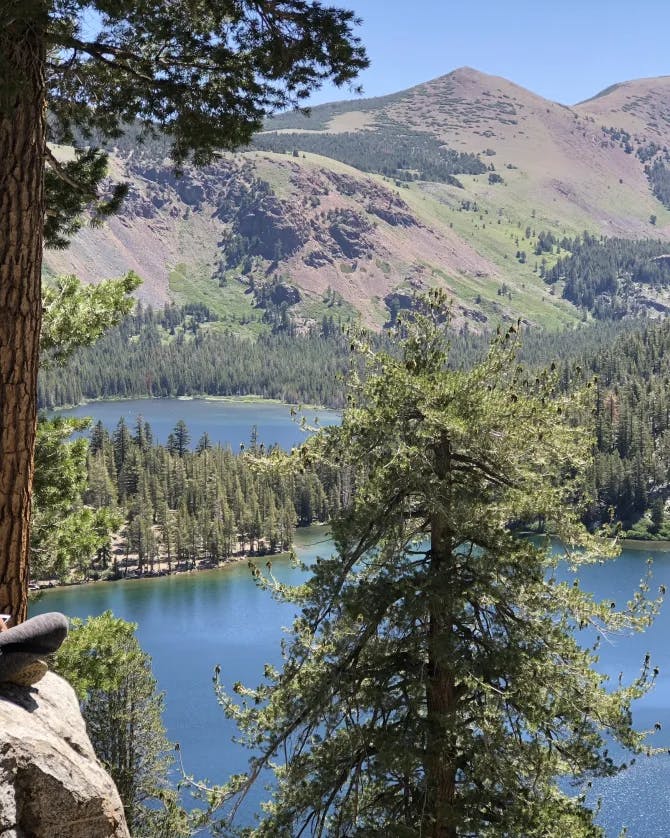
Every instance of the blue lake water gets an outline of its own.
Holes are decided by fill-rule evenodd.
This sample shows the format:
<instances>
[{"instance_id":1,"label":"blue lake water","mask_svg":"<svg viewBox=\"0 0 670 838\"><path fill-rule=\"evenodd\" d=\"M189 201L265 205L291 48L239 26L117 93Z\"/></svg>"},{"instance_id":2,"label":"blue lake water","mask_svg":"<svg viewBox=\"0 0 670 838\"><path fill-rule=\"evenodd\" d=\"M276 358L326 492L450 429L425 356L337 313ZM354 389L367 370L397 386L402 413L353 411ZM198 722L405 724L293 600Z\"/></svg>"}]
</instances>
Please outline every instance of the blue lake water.
<instances>
[{"instance_id":1,"label":"blue lake water","mask_svg":"<svg viewBox=\"0 0 670 838\"><path fill-rule=\"evenodd\" d=\"M51 590L30 608L32 614L54 609L81 618L111 609L118 617L137 622L140 642L153 658L154 673L167 696L165 721L170 739L180 742L186 771L213 781L223 781L231 772L245 769L247 754L230 742L235 731L218 707L212 687L213 666L221 664L223 681L230 687L237 679L253 685L261 679L264 662L278 663L282 627L291 624L292 608L280 605L254 584L245 563L218 570L163 578L98 584ZM603 796L601 821L612 838L626 825L632 838L666 838L670 833L670 757L662 756L653 758L639 757L635 766L617 777L597 783L592 797ZM665 609L645 635L611 636L601 647L600 666L615 679L622 670L629 679L639 672L645 652L651 651L653 664L660 667L660 675L653 691L635 705L635 720L639 727L651 728L658 721L664 728L651 739L655 745L670 748L670 609ZM585 588L621 604L631 597L646 569L645 558L654 558L653 590L662 583L670 589L670 552L626 548L615 562L584 569L581 575ZM309 562L318 554L329 555L331 546L324 527L313 527L297 531L297 548L302 558ZM274 562L274 573L283 580L296 579L298 571L282 560ZM263 792L260 788L251 803L257 803Z\"/></svg>"},{"instance_id":2,"label":"blue lake water","mask_svg":"<svg viewBox=\"0 0 670 838\"><path fill-rule=\"evenodd\" d=\"M295 417L291 415L291 406L275 402L241 401L230 399L195 399L143 399L93 402L70 409L54 411L52 415L91 417L94 423L100 421L112 433L122 416L131 430L139 416L151 425L156 442L165 444L177 421L181 419L187 424L193 447L205 430L213 442L238 450L240 445L249 443L252 427L256 426L258 441L267 447L276 444L287 450L305 441L306 433L300 426L300 418L304 415L307 425L324 426L340 422L338 412L322 408L305 408Z\"/></svg>"},{"instance_id":3,"label":"blue lake water","mask_svg":"<svg viewBox=\"0 0 670 838\"><path fill-rule=\"evenodd\" d=\"M55 610L84 619L111 609L116 616L138 624L137 635L143 649L151 655L159 687L167 693L164 720L170 740L180 743L185 772L215 782L224 782L232 772L245 771L249 753L230 742L237 729L224 716L216 701L212 680L215 665L221 665L223 682L229 687L238 680L251 685L261 682L264 662L279 664L282 627L291 625L293 612L290 607L280 605L254 583L245 561L221 569L173 576L59 588L47 592L30 607L30 615ZM309 562L331 550L325 527L314 526L296 531L296 546L303 560ZM297 580L299 572L284 558L273 561L273 574L283 581ZM264 796L261 783L248 800L253 807Z\"/></svg>"}]
</instances>

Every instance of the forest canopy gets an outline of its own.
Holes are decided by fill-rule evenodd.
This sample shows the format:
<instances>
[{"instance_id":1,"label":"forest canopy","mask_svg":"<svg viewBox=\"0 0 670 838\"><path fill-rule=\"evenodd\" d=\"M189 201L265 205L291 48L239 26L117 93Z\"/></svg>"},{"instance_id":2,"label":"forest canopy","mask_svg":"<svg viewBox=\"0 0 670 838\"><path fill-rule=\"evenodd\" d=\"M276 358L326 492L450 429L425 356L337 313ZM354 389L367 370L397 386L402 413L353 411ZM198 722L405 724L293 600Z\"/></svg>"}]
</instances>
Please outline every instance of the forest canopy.
<instances>
[{"instance_id":1,"label":"forest canopy","mask_svg":"<svg viewBox=\"0 0 670 838\"><path fill-rule=\"evenodd\" d=\"M276 2L157 0L107 2L103 0L10 0L0 6L0 322L0 401L4 407L0 432L0 607L20 622L26 618L31 501L36 427L36 394L42 312L41 283L43 246L66 247L85 210L95 224L118 209L128 186L105 183L108 155L95 144L122 134L126 126L138 123L146 134L160 130L170 136L172 161L177 167L187 159L204 164L217 149L231 149L247 143L267 113L302 103L327 78L340 85L351 82L367 64L366 53L353 29L357 21L352 11L298 0ZM52 149L54 142L75 147L72 156L64 161Z\"/></svg>"}]
</instances>

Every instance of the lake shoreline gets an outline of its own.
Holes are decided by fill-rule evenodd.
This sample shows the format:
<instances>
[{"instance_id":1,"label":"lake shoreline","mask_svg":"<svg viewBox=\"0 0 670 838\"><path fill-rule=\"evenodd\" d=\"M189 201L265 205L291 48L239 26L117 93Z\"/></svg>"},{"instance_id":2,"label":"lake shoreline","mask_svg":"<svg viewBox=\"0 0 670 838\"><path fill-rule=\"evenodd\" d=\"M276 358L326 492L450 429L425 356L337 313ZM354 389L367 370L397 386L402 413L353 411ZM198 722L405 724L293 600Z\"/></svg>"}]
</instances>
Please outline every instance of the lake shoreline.
<instances>
[{"instance_id":1,"label":"lake shoreline","mask_svg":"<svg viewBox=\"0 0 670 838\"><path fill-rule=\"evenodd\" d=\"M623 548L632 549L637 549L642 550L651 549L662 552L666 551L670 551L670 540L664 540L624 538L620 540Z\"/></svg>"},{"instance_id":2,"label":"lake shoreline","mask_svg":"<svg viewBox=\"0 0 670 838\"><path fill-rule=\"evenodd\" d=\"M53 407L39 407L40 412L44 411L49 415L57 414L61 411L69 411L79 407L84 407L88 405L121 403L125 402L144 401L159 402L173 400L184 402L198 401L227 402L242 404L261 404L285 406L294 409L300 407L307 410L317 410L337 412L341 412L341 409L325 405L311 404L300 402L288 402L273 398L267 398L257 394L234 395L193 394L178 396L171 395L165 396L153 396L149 395L133 396L103 397L84 399L75 404L64 404Z\"/></svg>"},{"instance_id":3,"label":"lake shoreline","mask_svg":"<svg viewBox=\"0 0 670 838\"><path fill-rule=\"evenodd\" d=\"M222 571L238 565L245 561L251 563L256 559L268 562L288 556L290 551L280 551L273 553L265 553L245 552L228 558L217 563L207 559L198 560L195 567L184 568L180 565L169 569L168 561L164 558L154 562L154 569L139 573L137 560L133 559L128 568L128 572L95 579L91 578L79 581L61 581L54 579L31 582L30 594L41 594L47 591L68 588L76 588L115 582L151 580L196 574L211 571Z\"/></svg>"},{"instance_id":4,"label":"lake shoreline","mask_svg":"<svg viewBox=\"0 0 670 838\"><path fill-rule=\"evenodd\" d=\"M647 550L651 550L659 552L670 552L670 540L641 539L629 538L620 538L617 543L621 545L622 549ZM523 537L544 537L547 533L541 533L534 530L520 530L514 532Z\"/></svg>"},{"instance_id":5,"label":"lake shoreline","mask_svg":"<svg viewBox=\"0 0 670 838\"><path fill-rule=\"evenodd\" d=\"M196 566L187 568L172 562L172 570L169 570L168 560L164 556L154 562L154 571L148 570L140 574L137 553L128 553L128 574L95 579L76 581L59 581L55 579L31 582L31 593L36 594L54 590L95 586L110 582L149 580L179 576L189 576L210 571L226 571L245 562L252 563L259 561L266 563L288 558L292 551L298 551L305 546L304 537L308 539L307 543L311 544L310 535L316 532L323 533L329 532L327 523L315 521L309 525L296 528L296 536L289 549L272 552L259 552L245 549L217 563L208 558L197 559ZM126 554L125 549L118 546L121 542L117 541L117 545L113 549L117 557L117 567L122 570Z\"/></svg>"},{"instance_id":6,"label":"lake shoreline","mask_svg":"<svg viewBox=\"0 0 670 838\"><path fill-rule=\"evenodd\" d=\"M85 587L112 582L145 580L190 575L211 571L223 571L245 562L252 563L257 560L268 562L288 557L290 551L296 547L294 543L290 549L273 553L259 553L248 551L238 554L216 563L208 559L199 559L194 567L187 568L180 566L170 569L165 557L154 563L154 569L139 573L137 559L131 555L131 561L128 567L129 573L102 578L74 581L42 580L31 583L30 593L41 594L47 591L66 588ZM656 552L670 552L670 541L661 541L630 539L621 539L622 549L631 549L642 552L646 550L652 550ZM326 528L326 524L313 523L311 527L322 526Z\"/></svg>"}]
</instances>

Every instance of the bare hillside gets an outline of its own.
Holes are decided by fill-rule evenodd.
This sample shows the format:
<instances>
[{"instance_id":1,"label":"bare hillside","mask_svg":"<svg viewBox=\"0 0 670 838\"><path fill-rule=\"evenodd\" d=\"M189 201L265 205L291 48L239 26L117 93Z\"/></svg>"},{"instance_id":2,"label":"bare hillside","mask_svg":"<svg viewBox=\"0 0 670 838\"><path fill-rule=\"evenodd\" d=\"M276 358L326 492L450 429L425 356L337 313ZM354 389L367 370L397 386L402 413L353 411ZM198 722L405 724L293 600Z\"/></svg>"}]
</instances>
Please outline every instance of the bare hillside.
<instances>
[{"instance_id":1,"label":"bare hillside","mask_svg":"<svg viewBox=\"0 0 670 838\"><path fill-rule=\"evenodd\" d=\"M543 256L542 272L537 259L539 234L550 233L558 240L584 231L626 238L670 238L670 200L665 191L666 144L670 142L670 78L624 82L572 108L546 100L506 80L465 68L388 97L315 107L310 117L289 113L270 121L252 149L175 179L163 155L126 147L116 150L113 175L131 181L131 193L123 211L102 230L83 230L67 252L46 254L48 272L72 272L94 281L133 268L146 280L140 295L153 303L192 298L245 308L271 305L288 308L298 323L318 317L322 301L335 295L349 311L358 310L367 324L381 326L400 297L437 283L450 289L458 315L476 328L489 321L520 316L530 321L554 325L576 319L580 314L542 281L544 264L552 265L553 250Z\"/></svg>"}]
</instances>

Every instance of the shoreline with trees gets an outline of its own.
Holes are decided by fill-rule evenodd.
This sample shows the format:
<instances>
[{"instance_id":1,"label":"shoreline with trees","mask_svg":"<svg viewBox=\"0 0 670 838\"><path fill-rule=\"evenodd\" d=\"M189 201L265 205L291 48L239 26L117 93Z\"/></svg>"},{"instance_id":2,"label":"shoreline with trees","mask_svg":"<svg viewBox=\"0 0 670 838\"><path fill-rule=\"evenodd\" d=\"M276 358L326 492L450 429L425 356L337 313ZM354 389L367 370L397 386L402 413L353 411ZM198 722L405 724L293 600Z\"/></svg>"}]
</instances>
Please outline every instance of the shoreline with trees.
<instances>
[{"instance_id":1,"label":"shoreline with trees","mask_svg":"<svg viewBox=\"0 0 670 838\"><path fill-rule=\"evenodd\" d=\"M250 441L239 453L213 442L204 432L192 449L189 429L182 419L176 423L165 444L157 444L150 424L138 416L132 428L122 417L111 435L99 420L93 428L89 440L82 438L65 441L73 431L82 430L86 420L57 418L42 421L38 446L39 461L51 466L41 469L36 487L32 552L33 583L79 581L95 578L151 575L207 567L285 552L291 549L295 527L327 522L347 500L352 477L342 469L316 467L275 474L269 465L273 450L266 450L252 429Z\"/></svg>"},{"instance_id":2,"label":"shoreline with trees","mask_svg":"<svg viewBox=\"0 0 670 838\"><path fill-rule=\"evenodd\" d=\"M140 572L137 553L127 554L123 546L124 540L114 535L112 539L112 555L116 549L119 568L118 573L109 575L100 575L107 569L92 567L90 575L85 579L64 581L54 578L30 582L30 592L34 594L62 587L76 587L108 582L131 581L145 580L198 573L220 571L245 563L252 563L256 560L273 561L291 557L293 545L286 550L278 550L272 553L263 548L254 551L243 549L217 562L207 558L198 559L189 565L169 563L165 555L156 559L153 567ZM327 526L327 523L313 523L308 526ZM129 559L126 566L126 555Z\"/></svg>"}]
</instances>

